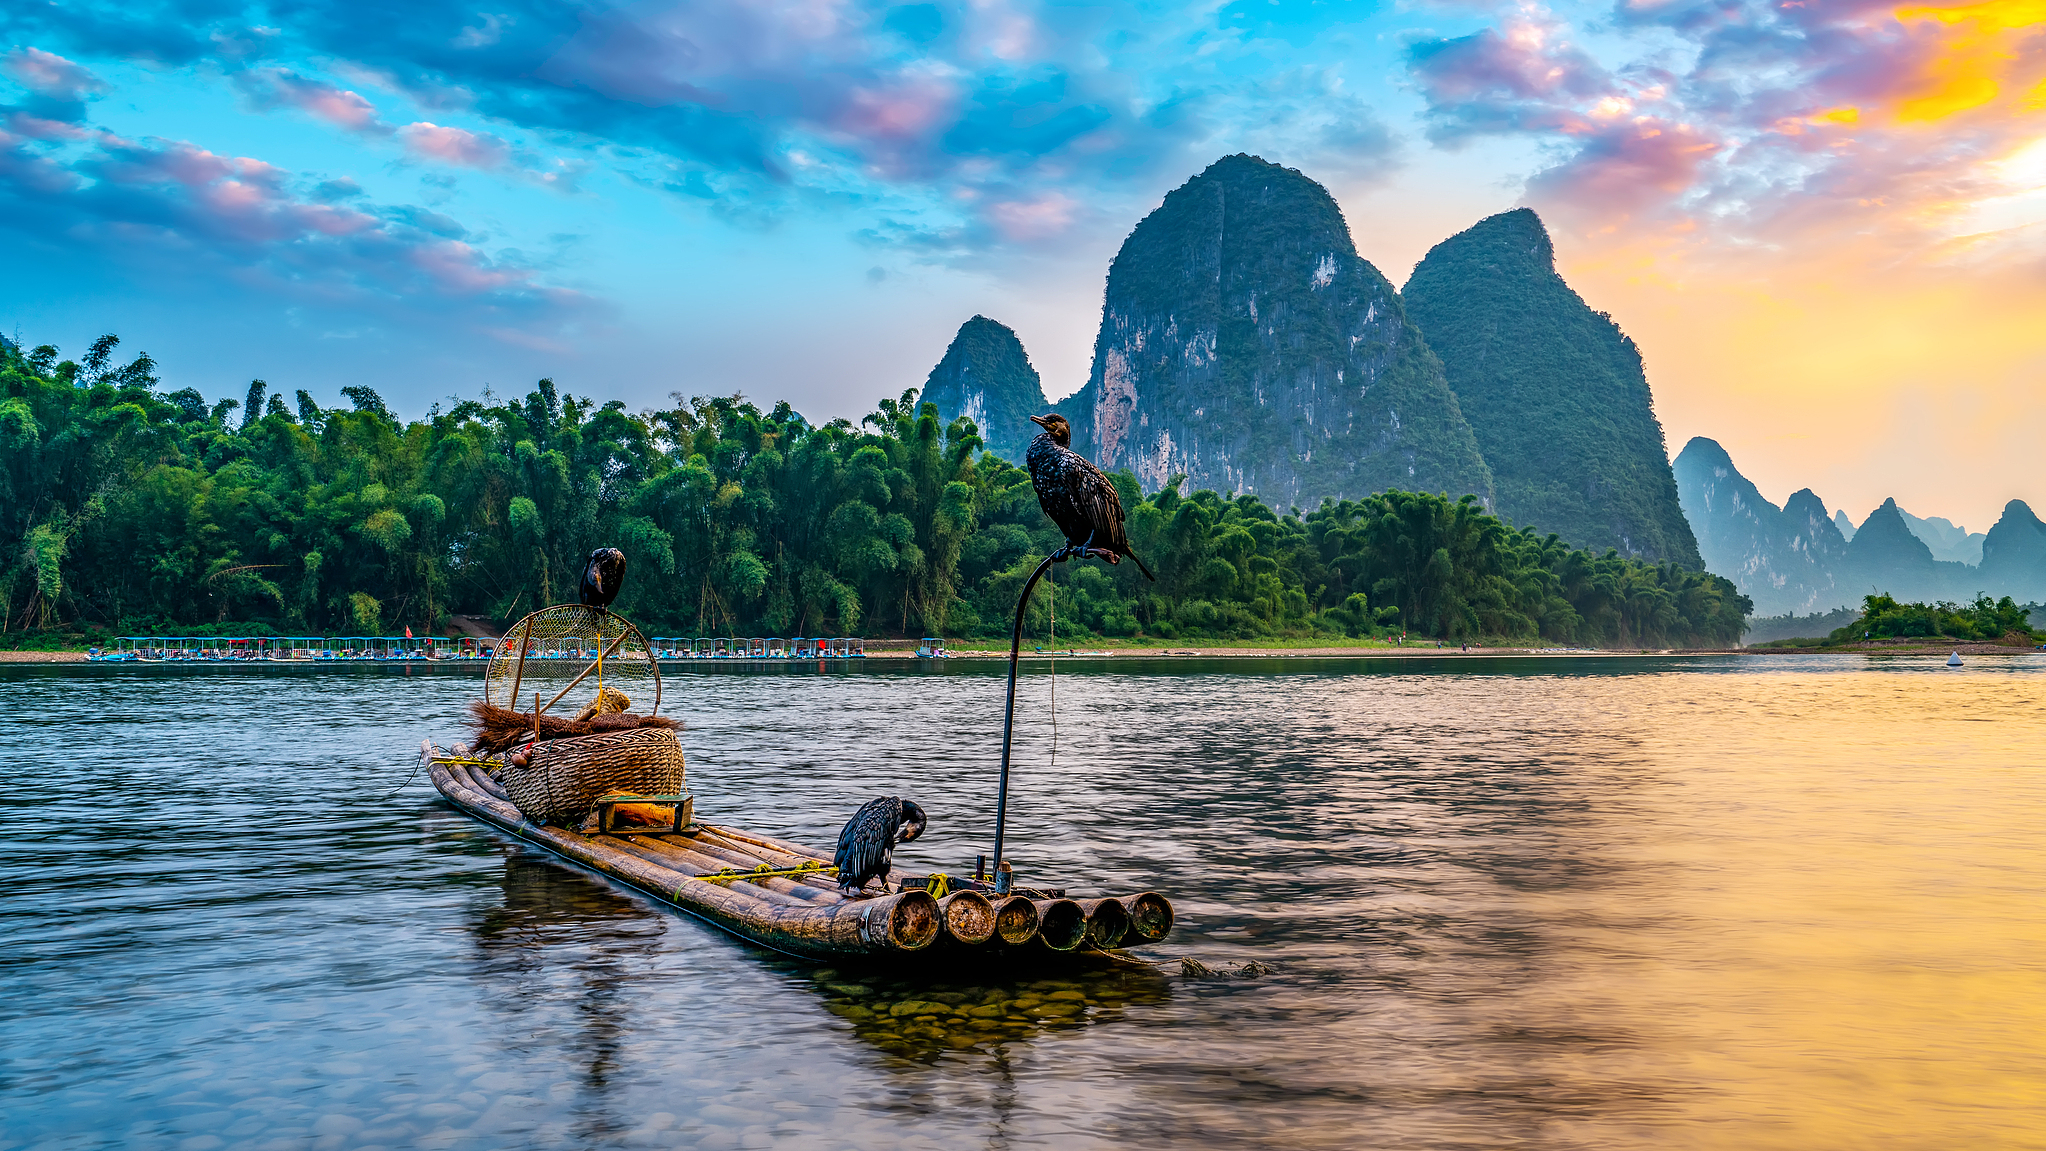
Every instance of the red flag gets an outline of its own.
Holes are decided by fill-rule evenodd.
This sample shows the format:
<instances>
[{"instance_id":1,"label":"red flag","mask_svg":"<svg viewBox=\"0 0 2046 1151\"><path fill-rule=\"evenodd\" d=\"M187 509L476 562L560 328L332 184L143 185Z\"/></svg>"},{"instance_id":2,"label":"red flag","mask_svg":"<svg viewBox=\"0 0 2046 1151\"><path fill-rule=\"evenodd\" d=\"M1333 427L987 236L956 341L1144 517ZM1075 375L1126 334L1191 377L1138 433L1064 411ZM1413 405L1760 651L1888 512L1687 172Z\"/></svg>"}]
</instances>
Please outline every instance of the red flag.
<instances>
[{"instance_id":1,"label":"red flag","mask_svg":"<svg viewBox=\"0 0 2046 1151\"><path fill-rule=\"evenodd\" d=\"M405 637L409 639L413 638L413 634L408 624L405 629Z\"/></svg>"}]
</instances>

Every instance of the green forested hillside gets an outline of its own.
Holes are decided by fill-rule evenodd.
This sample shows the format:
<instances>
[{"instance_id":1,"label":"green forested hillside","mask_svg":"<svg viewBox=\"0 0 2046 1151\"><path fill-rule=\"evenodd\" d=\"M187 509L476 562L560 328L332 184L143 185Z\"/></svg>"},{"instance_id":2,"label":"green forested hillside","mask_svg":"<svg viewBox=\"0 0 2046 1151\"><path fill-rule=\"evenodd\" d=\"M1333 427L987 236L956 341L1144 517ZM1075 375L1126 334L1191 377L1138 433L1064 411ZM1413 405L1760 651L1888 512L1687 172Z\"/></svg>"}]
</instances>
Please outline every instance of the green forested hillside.
<instances>
[{"instance_id":1,"label":"green forested hillside","mask_svg":"<svg viewBox=\"0 0 2046 1151\"><path fill-rule=\"evenodd\" d=\"M0 346L0 617L8 628L88 627L127 632L229 623L305 634L441 628L453 612L504 618L574 595L582 559L594 545L621 546L633 565L619 609L666 634L1003 634L1026 573L1057 541L1021 470L986 452L971 421L946 425L911 393L883 402L863 421L814 425L784 404L765 410L733 398L699 398L671 409L642 411L562 394L547 380L521 399L484 395L403 423L369 387L346 388L347 408L325 409L302 390L290 401L254 380L243 399L209 400L190 388L163 394L147 355L117 368L108 336L79 362ZM1452 638L1481 635L1609 645L1725 645L1737 638L1748 604L1724 578L1570 549L1555 537L1511 530L1470 502L1394 491L1285 516L1256 500L1166 488L1147 497L1121 472L1132 542L1160 576L1146 584L1130 565L1073 564L1058 577L1060 629L1161 637L1374 634L1397 628Z\"/></svg>"},{"instance_id":2,"label":"green forested hillside","mask_svg":"<svg viewBox=\"0 0 2046 1151\"><path fill-rule=\"evenodd\" d=\"M977 314L963 324L938 364L930 372L919 399L937 405L941 422L964 416L980 427L988 449L1012 462L1020 462L1038 428L1028 418L1051 410L1039 378L1014 330L999 322Z\"/></svg>"},{"instance_id":3,"label":"green forested hillside","mask_svg":"<svg viewBox=\"0 0 2046 1151\"><path fill-rule=\"evenodd\" d=\"M1352 498L1394 486L1492 499L1492 478L1437 360L1413 328L1391 283L1357 252L1341 208L1324 187L1298 171L1242 154L1224 157L1171 193L1133 229L1110 266L1089 382L1058 405L1074 425L1075 447L1107 467L1128 468L1153 488L1177 473L1220 491L1256 493L1280 506L1315 506L1326 496Z\"/></svg>"},{"instance_id":4,"label":"green forested hillside","mask_svg":"<svg viewBox=\"0 0 2046 1151\"><path fill-rule=\"evenodd\" d=\"M1595 548L1615 547L1624 554L1700 567L1699 549L1681 508L1665 443L1637 347L1609 317L1590 308L1555 271L1552 243L1540 219L1529 209L1519 209L1489 218L1436 246L1416 268L1401 295L1443 368L1493 475L1498 511L1511 522L1539 525Z\"/></svg>"}]
</instances>

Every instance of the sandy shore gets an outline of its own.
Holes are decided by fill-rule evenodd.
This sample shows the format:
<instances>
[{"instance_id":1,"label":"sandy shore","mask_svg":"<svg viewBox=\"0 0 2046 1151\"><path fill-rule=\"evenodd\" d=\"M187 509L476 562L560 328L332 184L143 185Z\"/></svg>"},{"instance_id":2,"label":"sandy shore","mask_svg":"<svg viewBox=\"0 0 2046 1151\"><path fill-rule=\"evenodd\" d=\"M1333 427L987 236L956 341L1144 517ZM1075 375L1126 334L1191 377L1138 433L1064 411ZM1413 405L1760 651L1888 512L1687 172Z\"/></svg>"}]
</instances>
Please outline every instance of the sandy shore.
<instances>
[{"instance_id":1,"label":"sandy shore","mask_svg":"<svg viewBox=\"0 0 2046 1151\"><path fill-rule=\"evenodd\" d=\"M0 663L79 663L88 662L85 653L73 651L0 651Z\"/></svg>"}]
</instances>

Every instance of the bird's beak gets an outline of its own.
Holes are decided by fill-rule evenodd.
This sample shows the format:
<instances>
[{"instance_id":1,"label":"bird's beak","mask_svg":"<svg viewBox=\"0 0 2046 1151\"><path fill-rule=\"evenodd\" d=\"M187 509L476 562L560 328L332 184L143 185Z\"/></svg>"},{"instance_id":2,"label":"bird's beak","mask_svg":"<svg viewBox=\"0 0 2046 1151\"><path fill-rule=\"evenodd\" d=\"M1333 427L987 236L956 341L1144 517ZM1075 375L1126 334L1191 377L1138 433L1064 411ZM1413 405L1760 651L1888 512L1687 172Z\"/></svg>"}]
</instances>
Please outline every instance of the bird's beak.
<instances>
[{"instance_id":1,"label":"bird's beak","mask_svg":"<svg viewBox=\"0 0 2046 1151\"><path fill-rule=\"evenodd\" d=\"M1029 418L1032 423L1044 428L1049 429L1049 416L1031 416Z\"/></svg>"}]
</instances>

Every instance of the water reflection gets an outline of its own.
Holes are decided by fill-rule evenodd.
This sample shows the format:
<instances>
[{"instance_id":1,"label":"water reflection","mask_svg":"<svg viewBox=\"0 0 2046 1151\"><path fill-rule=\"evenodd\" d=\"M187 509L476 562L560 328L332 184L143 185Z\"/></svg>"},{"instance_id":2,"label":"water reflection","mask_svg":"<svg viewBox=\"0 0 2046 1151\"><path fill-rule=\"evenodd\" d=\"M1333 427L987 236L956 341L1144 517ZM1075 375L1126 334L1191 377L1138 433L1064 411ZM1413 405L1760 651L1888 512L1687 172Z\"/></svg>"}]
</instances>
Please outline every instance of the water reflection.
<instances>
[{"instance_id":1,"label":"water reflection","mask_svg":"<svg viewBox=\"0 0 2046 1151\"><path fill-rule=\"evenodd\" d=\"M1119 1022L1132 1004L1163 1004L1173 985L1158 965L1126 955L1039 956L1036 962L992 963L985 954L917 956L912 962L848 964L821 967L734 939L730 947L816 996L824 1011L850 1024L852 1036L892 1059L927 1065L951 1052L1005 1059L1008 1047L1051 1033ZM477 910L472 927L482 961L473 972L494 1003L513 1019L540 1001L556 999L563 973L573 980L577 1025L569 1053L592 1097L600 1095L623 1036L659 1023L660 1009L634 996L654 989L637 985L631 960L647 957L672 928L713 933L716 929L681 919L528 845L503 843L502 899ZM1228 970L1204 974L1212 980L1233 977ZM956 974L963 966L977 969L971 980Z\"/></svg>"},{"instance_id":2,"label":"water reflection","mask_svg":"<svg viewBox=\"0 0 2046 1151\"><path fill-rule=\"evenodd\" d=\"M1144 970L961 977L811 966L771 955L496 835L403 781L421 734L458 724L473 676L1 670L0 752L22 766L0 811L0 837L26 848L1 860L0 1145L79 1148L376 1147L1333 1147L1983 1148L2037 1146L2046 871L2040 663L1792 659L1408 663L1359 675L1360 666L1089 668L1060 687L1055 758L1046 678L1026 677L1010 832L1023 877L1082 890L1169 892L1180 924ZM675 707L690 720L690 783L711 816L812 845L828 842L857 801L885 790L917 797L933 815L932 833L898 853L906 869L960 871L988 839L1002 682L997 669L874 669L848 675L678 675ZM1206 961L1216 978L1181 977L1184 957Z\"/></svg>"}]
</instances>

